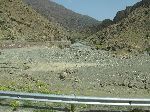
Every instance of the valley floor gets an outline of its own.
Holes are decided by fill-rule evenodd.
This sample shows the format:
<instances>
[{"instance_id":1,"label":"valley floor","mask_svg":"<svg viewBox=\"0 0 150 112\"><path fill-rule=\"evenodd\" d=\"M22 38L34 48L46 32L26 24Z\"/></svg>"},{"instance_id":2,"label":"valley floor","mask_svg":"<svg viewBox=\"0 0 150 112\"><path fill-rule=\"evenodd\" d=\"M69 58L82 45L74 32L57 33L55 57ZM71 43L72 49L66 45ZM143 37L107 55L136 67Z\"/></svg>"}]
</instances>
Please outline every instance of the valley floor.
<instances>
[{"instance_id":1,"label":"valley floor","mask_svg":"<svg viewBox=\"0 0 150 112\"><path fill-rule=\"evenodd\" d=\"M127 97L148 98L150 94L150 57L146 54L141 54L137 56L131 56L125 59L120 57L114 57L111 53L104 51L98 50L94 50L90 49L90 47L77 43L68 48L61 49L57 47L38 46L26 47L22 48L2 49L0 51L0 90L4 90L32 92L36 93L37 92L43 93L62 94L70 95L72 94L80 96L84 96L115 97Z\"/></svg>"}]
</instances>

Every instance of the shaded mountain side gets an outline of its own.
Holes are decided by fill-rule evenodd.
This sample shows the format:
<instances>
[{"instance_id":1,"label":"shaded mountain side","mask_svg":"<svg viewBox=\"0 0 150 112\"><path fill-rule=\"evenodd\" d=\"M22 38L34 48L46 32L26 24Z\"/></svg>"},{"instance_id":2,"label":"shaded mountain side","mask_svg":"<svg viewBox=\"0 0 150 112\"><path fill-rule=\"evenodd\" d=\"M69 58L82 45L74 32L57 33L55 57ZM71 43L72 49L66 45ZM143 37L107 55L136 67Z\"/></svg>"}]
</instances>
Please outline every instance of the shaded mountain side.
<instances>
[{"instance_id":1,"label":"shaded mountain side","mask_svg":"<svg viewBox=\"0 0 150 112\"><path fill-rule=\"evenodd\" d=\"M137 52L150 51L150 6L149 0L144 0L138 3L137 3L139 7L135 7L137 8L131 12L128 16L124 18L115 24L114 24L103 29L91 36L86 39L91 43L99 49L105 49L103 50L113 51L121 53ZM144 3L147 5L140 5ZM149 4L147 4L148 2Z\"/></svg>"},{"instance_id":2,"label":"shaded mountain side","mask_svg":"<svg viewBox=\"0 0 150 112\"><path fill-rule=\"evenodd\" d=\"M79 32L82 34L86 34L86 36L89 36L107 27L115 23L113 21L109 19L106 19L100 22L99 23L99 24L88 26L90 27L87 27ZM83 39L84 39L84 38L83 37Z\"/></svg>"},{"instance_id":3,"label":"shaded mountain side","mask_svg":"<svg viewBox=\"0 0 150 112\"><path fill-rule=\"evenodd\" d=\"M55 21L57 22L67 29L71 31L80 31L82 29L92 25L99 24L99 20L98 22L97 20L92 18L92 17L87 16L76 13L52 1L48 0L22 0L26 3L31 6L38 12L43 15L51 21Z\"/></svg>"},{"instance_id":4,"label":"shaded mountain side","mask_svg":"<svg viewBox=\"0 0 150 112\"><path fill-rule=\"evenodd\" d=\"M21 1L23 0L0 0L0 40L11 40L36 41L42 41L54 39L55 40L59 40L68 38L69 36L68 32L62 27L58 24L53 22L49 22L46 18L43 17L30 7L26 5Z\"/></svg>"},{"instance_id":5,"label":"shaded mountain side","mask_svg":"<svg viewBox=\"0 0 150 112\"><path fill-rule=\"evenodd\" d=\"M105 28L115 23L113 21L109 19L106 19L101 22L99 22L99 24L88 26L86 28L79 30L81 31L75 32L76 31L71 32L71 38L72 36L71 40L70 38L71 42L73 42L73 43L77 41L78 42L79 41L83 41L88 37Z\"/></svg>"}]
</instances>

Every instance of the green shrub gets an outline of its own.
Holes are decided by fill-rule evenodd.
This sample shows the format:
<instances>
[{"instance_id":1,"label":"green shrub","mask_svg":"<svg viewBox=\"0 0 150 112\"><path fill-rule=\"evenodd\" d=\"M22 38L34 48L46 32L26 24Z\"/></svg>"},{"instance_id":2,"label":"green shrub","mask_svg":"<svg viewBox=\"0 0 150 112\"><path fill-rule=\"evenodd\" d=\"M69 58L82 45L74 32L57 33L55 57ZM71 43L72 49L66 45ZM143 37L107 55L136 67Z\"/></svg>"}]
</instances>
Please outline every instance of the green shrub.
<instances>
[{"instance_id":1,"label":"green shrub","mask_svg":"<svg viewBox=\"0 0 150 112\"><path fill-rule=\"evenodd\" d=\"M11 102L10 101L10 105L13 109L13 111L16 111L20 105L20 102L16 100L15 100Z\"/></svg>"},{"instance_id":2,"label":"green shrub","mask_svg":"<svg viewBox=\"0 0 150 112\"><path fill-rule=\"evenodd\" d=\"M53 110L45 109L47 110L34 110L34 112L57 112Z\"/></svg>"},{"instance_id":3,"label":"green shrub","mask_svg":"<svg viewBox=\"0 0 150 112\"><path fill-rule=\"evenodd\" d=\"M148 47L147 49L146 47L146 51L150 56L150 47Z\"/></svg>"},{"instance_id":4,"label":"green shrub","mask_svg":"<svg viewBox=\"0 0 150 112\"><path fill-rule=\"evenodd\" d=\"M75 104L71 104L70 110L71 112L75 112Z\"/></svg>"},{"instance_id":5,"label":"green shrub","mask_svg":"<svg viewBox=\"0 0 150 112\"><path fill-rule=\"evenodd\" d=\"M129 112L148 112L141 109L134 109Z\"/></svg>"},{"instance_id":6,"label":"green shrub","mask_svg":"<svg viewBox=\"0 0 150 112\"><path fill-rule=\"evenodd\" d=\"M5 22L0 16L0 25L4 24Z\"/></svg>"},{"instance_id":7,"label":"green shrub","mask_svg":"<svg viewBox=\"0 0 150 112\"><path fill-rule=\"evenodd\" d=\"M0 90L5 91L10 90L10 88L9 87L1 86L0 84Z\"/></svg>"}]
</instances>

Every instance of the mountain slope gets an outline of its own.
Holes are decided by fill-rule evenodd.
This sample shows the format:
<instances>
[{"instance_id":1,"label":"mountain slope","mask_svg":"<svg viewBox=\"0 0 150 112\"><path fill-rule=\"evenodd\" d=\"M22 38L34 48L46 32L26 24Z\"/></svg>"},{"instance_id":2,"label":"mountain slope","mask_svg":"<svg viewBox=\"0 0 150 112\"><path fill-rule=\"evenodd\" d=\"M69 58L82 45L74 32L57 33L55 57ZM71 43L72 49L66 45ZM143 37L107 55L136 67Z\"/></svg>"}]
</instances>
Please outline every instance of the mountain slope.
<instances>
[{"instance_id":1,"label":"mountain slope","mask_svg":"<svg viewBox=\"0 0 150 112\"><path fill-rule=\"evenodd\" d=\"M125 18L133 11L140 7L144 7L142 6L147 7L149 7L150 1L148 0L142 0L142 1L135 4L136 5L126 7L126 9L121 11L118 11L115 17L114 16L114 20L113 20L115 23L120 21L124 18Z\"/></svg>"},{"instance_id":2,"label":"mountain slope","mask_svg":"<svg viewBox=\"0 0 150 112\"><path fill-rule=\"evenodd\" d=\"M90 43L94 44L97 48L107 50L118 52L128 53L133 52L142 52L147 50L150 49L150 4L149 0L141 0L143 1L139 2L132 7L129 8L133 8L135 9L129 12L131 13L126 14L126 16L121 17L117 17L121 15L116 14L118 15L114 18L116 23L101 30L96 33L88 38L87 39ZM118 19L115 18L120 18ZM136 5L136 9L135 7Z\"/></svg>"},{"instance_id":3,"label":"mountain slope","mask_svg":"<svg viewBox=\"0 0 150 112\"><path fill-rule=\"evenodd\" d=\"M54 39L57 40L61 40L62 38L66 39L69 35L65 29L61 27L60 26L60 25L53 22L49 22L46 18L43 17L34 10L26 5L20 0L0 0L0 39L7 40L18 40L37 41L41 41Z\"/></svg>"},{"instance_id":4,"label":"mountain slope","mask_svg":"<svg viewBox=\"0 0 150 112\"><path fill-rule=\"evenodd\" d=\"M96 24L100 24L98 23L100 22L88 16L82 15L74 12L60 5L59 5L56 3L49 0L22 0L26 3L30 5L38 12L46 17L51 21L55 21L59 23L64 27L72 31L74 30L79 31L83 28Z\"/></svg>"}]
</instances>

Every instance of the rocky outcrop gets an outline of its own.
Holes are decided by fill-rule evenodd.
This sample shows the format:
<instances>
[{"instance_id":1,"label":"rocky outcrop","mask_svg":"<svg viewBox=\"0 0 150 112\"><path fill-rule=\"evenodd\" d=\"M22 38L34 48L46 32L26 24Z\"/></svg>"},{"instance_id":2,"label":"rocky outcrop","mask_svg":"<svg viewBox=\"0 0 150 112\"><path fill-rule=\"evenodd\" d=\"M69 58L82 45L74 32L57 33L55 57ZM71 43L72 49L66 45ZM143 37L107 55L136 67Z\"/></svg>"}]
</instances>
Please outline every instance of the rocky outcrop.
<instances>
[{"instance_id":1,"label":"rocky outcrop","mask_svg":"<svg viewBox=\"0 0 150 112\"><path fill-rule=\"evenodd\" d=\"M113 22L114 20L114 22L118 22L122 20L122 19L127 17L131 12L140 7L150 7L150 0L142 0L142 1L135 4L136 5L126 7L126 9L118 12L114 18Z\"/></svg>"}]
</instances>

